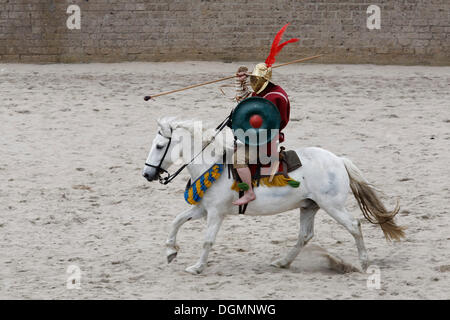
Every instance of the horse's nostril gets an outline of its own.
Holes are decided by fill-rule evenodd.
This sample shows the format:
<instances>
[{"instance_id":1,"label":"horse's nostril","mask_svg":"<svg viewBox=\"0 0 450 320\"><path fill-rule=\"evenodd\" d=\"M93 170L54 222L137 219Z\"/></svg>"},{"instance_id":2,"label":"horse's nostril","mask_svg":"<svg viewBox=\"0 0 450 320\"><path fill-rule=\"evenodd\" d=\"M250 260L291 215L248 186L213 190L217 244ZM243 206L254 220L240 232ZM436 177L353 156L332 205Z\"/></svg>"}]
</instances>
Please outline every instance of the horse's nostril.
<instances>
[{"instance_id":1,"label":"horse's nostril","mask_svg":"<svg viewBox=\"0 0 450 320\"><path fill-rule=\"evenodd\" d=\"M149 175L146 173L144 173L143 176L144 178L148 179Z\"/></svg>"}]
</instances>

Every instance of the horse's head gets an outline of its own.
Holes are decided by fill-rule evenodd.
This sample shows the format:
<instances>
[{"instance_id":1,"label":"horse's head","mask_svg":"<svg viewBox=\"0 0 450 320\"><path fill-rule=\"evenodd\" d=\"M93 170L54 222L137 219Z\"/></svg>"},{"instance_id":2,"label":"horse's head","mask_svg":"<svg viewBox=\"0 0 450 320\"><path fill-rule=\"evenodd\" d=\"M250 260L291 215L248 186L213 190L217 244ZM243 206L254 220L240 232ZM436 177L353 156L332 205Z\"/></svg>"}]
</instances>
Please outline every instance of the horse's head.
<instances>
[{"instance_id":1,"label":"horse's head","mask_svg":"<svg viewBox=\"0 0 450 320\"><path fill-rule=\"evenodd\" d=\"M158 121L158 131L154 139L143 170L143 176L149 181L153 181L160 178L161 173L167 173L168 168L179 159L181 153L176 152L175 148L179 142L179 140L175 138L174 132L176 128L174 124L174 118L163 118Z\"/></svg>"},{"instance_id":2,"label":"horse's head","mask_svg":"<svg viewBox=\"0 0 450 320\"><path fill-rule=\"evenodd\" d=\"M168 175L168 168L173 164L181 160L189 163L196 160L193 164L211 165L217 162L218 158L222 159L223 151L228 142L232 152L234 145L234 137L231 131L220 139L216 138L216 130L208 127L203 127L202 121L182 120L178 120L173 117L165 117L158 120L158 132L152 143L151 149L147 158L143 172L143 176L149 181L153 181L161 178L162 172ZM205 146L214 140L214 145L206 150L201 149Z\"/></svg>"}]
</instances>

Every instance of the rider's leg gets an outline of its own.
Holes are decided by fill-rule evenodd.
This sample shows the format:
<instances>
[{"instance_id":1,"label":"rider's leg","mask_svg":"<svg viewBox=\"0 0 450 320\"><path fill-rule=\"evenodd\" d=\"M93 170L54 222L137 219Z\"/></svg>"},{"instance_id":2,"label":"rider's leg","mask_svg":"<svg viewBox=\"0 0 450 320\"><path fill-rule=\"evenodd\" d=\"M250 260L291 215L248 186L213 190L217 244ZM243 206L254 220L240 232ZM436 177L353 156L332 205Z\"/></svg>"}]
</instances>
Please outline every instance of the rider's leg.
<instances>
[{"instance_id":1,"label":"rider's leg","mask_svg":"<svg viewBox=\"0 0 450 320\"><path fill-rule=\"evenodd\" d=\"M236 168L236 170L241 180L249 186L249 189L245 191L243 197L242 197L237 200L233 202L233 204L238 205L243 205L247 203L256 199L256 196L254 192L252 187L251 174L249 167L242 167L240 168Z\"/></svg>"},{"instance_id":2,"label":"rider's leg","mask_svg":"<svg viewBox=\"0 0 450 320\"><path fill-rule=\"evenodd\" d=\"M278 135L274 137L270 143L270 167L262 167L261 170L261 174L264 175L270 175L274 166L278 166L279 164L278 144L279 142L279 135Z\"/></svg>"},{"instance_id":3,"label":"rider's leg","mask_svg":"<svg viewBox=\"0 0 450 320\"><path fill-rule=\"evenodd\" d=\"M244 192L244 196L237 200L232 203L238 205L242 205L247 203L255 199L256 197L252 187L251 174L250 170L248 166L249 160L249 152L243 144L237 144L234 159L234 166L241 180L249 186L249 189Z\"/></svg>"}]
</instances>

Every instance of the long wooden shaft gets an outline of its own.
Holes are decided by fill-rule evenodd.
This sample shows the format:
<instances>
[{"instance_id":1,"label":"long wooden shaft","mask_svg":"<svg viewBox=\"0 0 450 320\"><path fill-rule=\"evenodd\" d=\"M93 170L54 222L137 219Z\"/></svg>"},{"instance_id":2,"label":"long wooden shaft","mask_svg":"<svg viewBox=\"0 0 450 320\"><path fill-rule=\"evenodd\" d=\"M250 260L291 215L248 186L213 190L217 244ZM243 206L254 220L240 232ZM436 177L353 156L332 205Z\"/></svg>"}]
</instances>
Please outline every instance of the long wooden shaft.
<instances>
[{"instance_id":1,"label":"long wooden shaft","mask_svg":"<svg viewBox=\"0 0 450 320\"><path fill-rule=\"evenodd\" d=\"M234 75L218 79L205 82L198 84L193 85L182 88L164 92L160 93L150 96L145 96L144 99L146 101L156 97L165 95L190 89L210 84L223 81L237 77ZM321 55L317 55L315 56L309 57L296 60L280 64L272 67L273 68L275 68L295 63L298 63L314 59L323 56Z\"/></svg>"},{"instance_id":2,"label":"long wooden shaft","mask_svg":"<svg viewBox=\"0 0 450 320\"><path fill-rule=\"evenodd\" d=\"M197 87L206 85L222 81L234 78L237 77L234 75L232 76L230 76L218 79L205 82L199 84L193 85L186 87L169 91L164 92L160 93L150 96L146 96L144 99L147 101L152 98L173 93L190 89Z\"/></svg>"},{"instance_id":3,"label":"long wooden shaft","mask_svg":"<svg viewBox=\"0 0 450 320\"><path fill-rule=\"evenodd\" d=\"M296 60L280 64L273 66L272 65L272 69L284 66L295 63L298 63L314 59L318 58L324 55L321 54L319 55L313 56Z\"/></svg>"}]
</instances>

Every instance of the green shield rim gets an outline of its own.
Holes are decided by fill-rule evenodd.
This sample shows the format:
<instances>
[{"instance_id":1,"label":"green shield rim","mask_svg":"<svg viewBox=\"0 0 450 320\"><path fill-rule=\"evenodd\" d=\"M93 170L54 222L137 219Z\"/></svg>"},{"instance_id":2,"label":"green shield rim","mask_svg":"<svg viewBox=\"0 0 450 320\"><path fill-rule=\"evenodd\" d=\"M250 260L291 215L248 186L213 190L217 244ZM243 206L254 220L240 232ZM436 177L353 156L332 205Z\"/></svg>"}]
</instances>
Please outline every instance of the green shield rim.
<instances>
[{"instance_id":1,"label":"green shield rim","mask_svg":"<svg viewBox=\"0 0 450 320\"><path fill-rule=\"evenodd\" d=\"M232 118L232 128L233 132L237 138L239 140L247 145L254 146L267 144L276 136L279 131L281 118L278 108L270 100L260 97L249 97L240 102L233 111ZM251 126L249 121L251 116L256 114L260 115L263 119L263 125L259 128L254 128Z\"/></svg>"}]
</instances>

